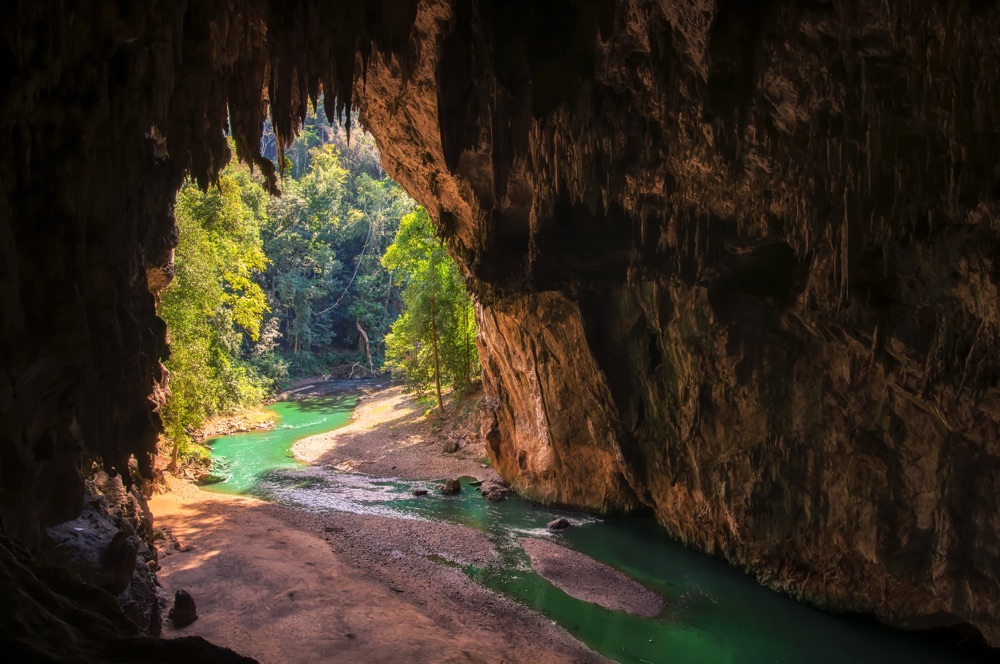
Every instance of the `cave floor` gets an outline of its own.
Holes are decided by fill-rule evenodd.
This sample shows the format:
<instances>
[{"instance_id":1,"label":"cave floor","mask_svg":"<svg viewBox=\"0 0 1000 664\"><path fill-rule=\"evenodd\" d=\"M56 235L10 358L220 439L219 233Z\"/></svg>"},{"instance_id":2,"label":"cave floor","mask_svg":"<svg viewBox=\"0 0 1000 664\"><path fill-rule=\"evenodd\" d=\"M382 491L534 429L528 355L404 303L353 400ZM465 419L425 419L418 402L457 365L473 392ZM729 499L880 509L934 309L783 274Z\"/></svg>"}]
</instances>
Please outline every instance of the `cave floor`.
<instances>
[{"instance_id":1,"label":"cave floor","mask_svg":"<svg viewBox=\"0 0 1000 664\"><path fill-rule=\"evenodd\" d=\"M482 564L497 555L484 532L456 525L338 512L307 512L246 497L205 492L189 483L170 478L168 492L156 495L149 505L170 546L161 553L159 579L168 598L179 588L191 592L197 604L199 620L178 630L165 620L164 636L198 635L266 663L335 661L348 662L399 661L482 662L526 661L565 662L604 661L547 619L479 585L458 568L434 562L442 557L459 564ZM432 426L429 418L402 417L419 409L393 388L365 399L352 422L338 437L308 446L312 451L337 446L337 461L374 469L382 465L398 474L425 474L429 463L441 475L467 474L473 467L486 477L474 453L442 456L436 435L421 435L421 426ZM371 433L381 426L392 433L379 441ZM398 423L385 428L387 414Z\"/></svg>"}]
</instances>

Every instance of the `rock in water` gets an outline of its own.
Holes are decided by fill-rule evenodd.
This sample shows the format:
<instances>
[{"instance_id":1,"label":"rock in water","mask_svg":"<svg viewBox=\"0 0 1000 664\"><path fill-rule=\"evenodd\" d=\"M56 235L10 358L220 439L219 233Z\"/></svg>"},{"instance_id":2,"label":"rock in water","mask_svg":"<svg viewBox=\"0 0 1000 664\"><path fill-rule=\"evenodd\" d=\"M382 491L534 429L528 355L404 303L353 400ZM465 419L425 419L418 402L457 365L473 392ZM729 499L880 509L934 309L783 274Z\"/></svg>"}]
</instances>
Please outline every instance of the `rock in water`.
<instances>
[{"instance_id":1,"label":"rock in water","mask_svg":"<svg viewBox=\"0 0 1000 664\"><path fill-rule=\"evenodd\" d=\"M415 496L425 496L429 493L427 489L414 489L411 493Z\"/></svg>"},{"instance_id":2,"label":"rock in water","mask_svg":"<svg viewBox=\"0 0 1000 664\"><path fill-rule=\"evenodd\" d=\"M504 500L509 492L509 489L501 482L492 479L490 482L486 483L479 489L485 498L493 502L498 502Z\"/></svg>"},{"instance_id":3,"label":"rock in water","mask_svg":"<svg viewBox=\"0 0 1000 664\"><path fill-rule=\"evenodd\" d=\"M461 485L459 479L448 479L445 483L441 490L442 494L447 495L453 495L459 493L461 490Z\"/></svg>"},{"instance_id":4,"label":"rock in water","mask_svg":"<svg viewBox=\"0 0 1000 664\"><path fill-rule=\"evenodd\" d=\"M225 481L226 477L214 473L206 472L199 475L196 480L196 484L199 486L205 486L220 483Z\"/></svg>"},{"instance_id":5,"label":"rock in water","mask_svg":"<svg viewBox=\"0 0 1000 664\"><path fill-rule=\"evenodd\" d=\"M571 528L572 524L568 520L564 518L558 518L547 523L547 529L551 532L559 532Z\"/></svg>"},{"instance_id":6,"label":"rock in water","mask_svg":"<svg viewBox=\"0 0 1000 664\"><path fill-rule=\"evenodd\" d=\"M195 603L192 596L186 590L177 590L175 594L174 606L169 612L168 617L173 623L176 628L182 628L194 622L197 618Z\"/></svg>"}]
</instances>

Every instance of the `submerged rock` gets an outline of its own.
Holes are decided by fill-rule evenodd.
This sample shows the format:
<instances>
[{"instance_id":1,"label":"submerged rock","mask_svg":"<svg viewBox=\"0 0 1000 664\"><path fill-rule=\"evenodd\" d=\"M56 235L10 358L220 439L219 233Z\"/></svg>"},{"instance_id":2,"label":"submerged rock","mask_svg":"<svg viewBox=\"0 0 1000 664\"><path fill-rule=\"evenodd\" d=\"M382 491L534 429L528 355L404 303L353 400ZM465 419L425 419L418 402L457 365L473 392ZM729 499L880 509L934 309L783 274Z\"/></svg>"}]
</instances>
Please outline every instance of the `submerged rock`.
<instances>
[{"instance_id":1,"label":"submerged rock","mask_svg":"<svg viewBox=\"0 0 1000 664\"><path fill-rule=\"evenodd\" d=\"M425 496L429 493L427 489L415 489L411 492L413 496Z\"/></svg>"},{"instance_id":2,"label":"submerged rock","mask_svg":"<svg viewBox=\"0 0 1000 664\"><path fill-rule=\"evenodd\" d=\"M572 524L566 519L561 517L551 521L547 525L547 529L551 532L558 532L566 530L572 527Z\"/></svg>"},{"instance_id":3,"label":"submerged rock","mask_svg":"<svg viewBox=\"0 0 1000 664\"><path fill-rule=\"evenodd\" d=\"M169 612L168 617L173 623L175 628L181 628L191 624L198 618L195 603L192 596L186 590L177 590L175 594L174 606Z\"/></svg>"},{"instance_id":4,"label":"submerged rock","mask_svg":"<svg viewBox=\"0 0 1000 664\"><path fill-rule=\"evenodd\" d=\"M448 479L445 483L441 489L442 494L447 495L451 495L458 494L461 490L461 482L457 479Z\"/></svg>"},{"instance_id":5,"label":"submerged rock","mask_svg":"<svg viewBox=\"0 0 1000 664\"><path fill-rule=\"evenodd\" d=\"M205 486L223 482L226 478L218 474L207 472L199 475L195 483L200 486Z\"/></svg>"},{"instance_id":6,"label":"submerged rock","mask_svg":"<svg viewBox=\"0 0 1000 664\"><path fill-rule=\"evenodd\" d=\"M510 491L508 487L503 482L492 481L479 488L484 498L493 502L498 502L504 500Z\"/></svg>"}]
</instances>

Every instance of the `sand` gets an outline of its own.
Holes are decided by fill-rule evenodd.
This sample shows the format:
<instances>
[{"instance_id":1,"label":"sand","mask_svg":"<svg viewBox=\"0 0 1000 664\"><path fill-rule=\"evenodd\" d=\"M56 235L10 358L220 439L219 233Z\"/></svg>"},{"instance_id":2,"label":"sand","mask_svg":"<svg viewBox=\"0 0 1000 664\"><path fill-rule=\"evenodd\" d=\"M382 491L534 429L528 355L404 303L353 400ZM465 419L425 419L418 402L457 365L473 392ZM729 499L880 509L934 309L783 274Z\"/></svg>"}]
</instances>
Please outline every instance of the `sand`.
<instances>
[{"instance_id":1,"label":"sand","mask_svg":"<svg viewBox=\"0 0 1000 664\"><path fill-rule=\"evenodd\" d=\"M205 492L184 481L169 479L169 491L155 496L150 504L157 527L165 533L159 578L169 598L177 588L191 592L197 604L199 620L180 630L165 621L164 636L198 635L265 663L328 662L605 662L552 622L476 584L460 570L430 561L428 555L464 564L483 564L497 555L484 533L460 526L342 513L314 514L246 498ZM375 388L363 400L350 426L297 443L294 452L302 458L327 465L346 466L373 475L419 478L471 475L487 479L493 471L481 465L481 443L471 442L454 454L440 452L441 438L466 435L460 423L423 417L424 408L405 397L398 388Z\"/></svg>"},{"instance_id":2,"label":"sand","mask_svg":"<svg viewBox=\"0 0 1000 664\"><path fill-rule=\"evenodd\" d=\"M477 412L469 412L478 406L472 402L455 404L451 399L445 404L446 413L443 418L435 408L425 417L428 407L407 396L399 386L376 387L362 396L349 424L333 431L301 440L291 450L296 457L309 463L328 466L342 471L359 472L378 477L397 477L409 479L431 479L463 476L473 476L482 479L496 478L495 472L483 463L486 459L485 447L475 429L478 422ZM450 440L461 441L461 446L455 453L444 453L444 443Z\"/></svg>"},{"instance_id":3,"label":"sand","mask_svg":"<svg viewBox=\"0 0 1000 664\"><path fill-rule=\"evenodd\" d=\"M662 597L616 569L554 542L535 538L522 538L521 543L531 560L532 566L538 574L571 596L610 609L647 617L656 617L662 612L664 605Z\"/></svg>"}]
</instances>

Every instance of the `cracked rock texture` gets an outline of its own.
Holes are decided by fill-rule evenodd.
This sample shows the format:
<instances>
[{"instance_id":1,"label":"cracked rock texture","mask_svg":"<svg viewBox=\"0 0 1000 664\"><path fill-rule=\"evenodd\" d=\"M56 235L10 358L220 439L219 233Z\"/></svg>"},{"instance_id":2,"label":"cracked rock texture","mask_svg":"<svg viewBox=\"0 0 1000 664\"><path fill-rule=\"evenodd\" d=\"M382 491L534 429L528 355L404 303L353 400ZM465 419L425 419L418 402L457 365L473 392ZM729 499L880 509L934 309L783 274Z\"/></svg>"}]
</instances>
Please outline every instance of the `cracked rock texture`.
<instances>
[{"instance_id":1,"label":"cracked rock texture","mask_svg":"<svg viewBox=\"0 0 1000 664\"><path fill-rule=\"evenodd\" d=\"M1000 16L994 3L854 2L559 2L544 11L534 3L421 3L412 35L422 53L408 80L378 63L369 72L361 108L390 172L430 209L479 297L480 348L490 405L482 425L495 466L519 491L539 499L605 511L649 506L666 529L685 542L747 568L765 582L825 608L871 613L907 629L973 623L993 645L1000 644L1000 379L998 284L1000 249Z\"/></svg>"},{"instance_id":2,"label":"cracked rock texture","mask_svg":"<svg viewBox=\"0 0 1000 664\"><path fill-rule=\"evenodd\" d=\"M1000 644L1000 311L997 288L1000 277L1000 10L995 2L644 0L350 2L251 0L127 3L42 1L5 6L0 17L0 513L4 530L34 547L48 528L80 514L80 464L85 453L124 473L134 456L138 474L149 476L164 388L165 329L155 314L156 293L170 280L175 232L170 203L186 171L207 186L230 156L223 130L231 128L238 157L253 162L276 185L273 166L257 154L262 120L269 111L282 146L291 139L308 103L324 89L328 113L354 105L378 141L386 167L432 214L478 297L487 403L483 427L496 467L519 491L540 499L600 510L651 509L672 535L756 573L764 582L824 607L870 613L909 629L971 623L994 645Z\"/></svg>"}]
</instances>

